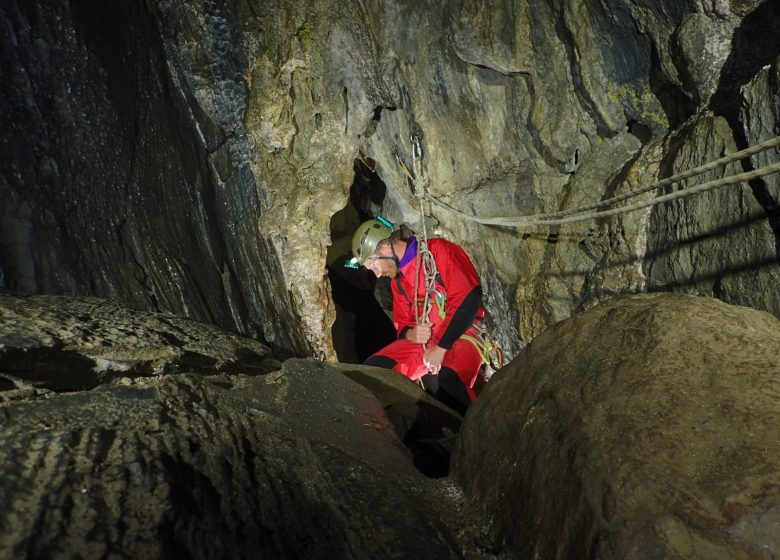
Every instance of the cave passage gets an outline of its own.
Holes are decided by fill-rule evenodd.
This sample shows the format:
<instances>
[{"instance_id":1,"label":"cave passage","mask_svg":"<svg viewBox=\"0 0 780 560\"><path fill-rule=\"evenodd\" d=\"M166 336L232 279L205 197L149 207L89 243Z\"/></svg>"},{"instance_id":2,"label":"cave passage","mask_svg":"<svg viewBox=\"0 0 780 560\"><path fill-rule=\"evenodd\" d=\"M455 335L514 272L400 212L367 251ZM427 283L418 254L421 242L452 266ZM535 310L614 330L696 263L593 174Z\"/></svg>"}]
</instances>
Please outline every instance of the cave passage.
<instances>
[{"instance_id":1,"label":"cave passage","mask_svg":"<svg viewBox=\"0 0 780 560\"><path fill-rule=\"evenodd\" d=\"M363 268L353 269L345 267L345 262L352 257L351 248L352 235L360 223L373 217L380 207L386 192L386 187L374 170L372 160L356 159L354 164L355 178L350 189L350 197L344 208L333 215L330 225L332 243L328 250L327 263L328 275L337 315L331 333L334 347L339 361L345 363L361 363L372 354L395 339L395 330L390 317L391 302L389 286L384 279L377 280L371 272Z\"/></svg>"}]
</instances>

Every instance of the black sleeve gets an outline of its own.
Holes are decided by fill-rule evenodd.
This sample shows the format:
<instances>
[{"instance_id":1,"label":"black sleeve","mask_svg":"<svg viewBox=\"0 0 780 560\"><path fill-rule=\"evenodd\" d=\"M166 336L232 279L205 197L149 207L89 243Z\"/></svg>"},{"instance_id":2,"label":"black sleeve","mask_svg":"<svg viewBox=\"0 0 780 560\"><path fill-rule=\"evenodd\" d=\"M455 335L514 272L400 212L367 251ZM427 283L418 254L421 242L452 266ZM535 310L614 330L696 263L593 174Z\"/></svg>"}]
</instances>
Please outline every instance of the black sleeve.
<instances>
[{"instance_id":1,"label":"black sleeve","mask_svg":"<svg viewBox=\"0 0 780 560\"><path fill-rule=\"evenodd\" d=\"M464 299L460 307L456 310L450 323L438 343L440 347L447 349L451 348L452 344L471 326L482 304L482 291L481 286L475 286Z\"/></svg>"}]
</instances>

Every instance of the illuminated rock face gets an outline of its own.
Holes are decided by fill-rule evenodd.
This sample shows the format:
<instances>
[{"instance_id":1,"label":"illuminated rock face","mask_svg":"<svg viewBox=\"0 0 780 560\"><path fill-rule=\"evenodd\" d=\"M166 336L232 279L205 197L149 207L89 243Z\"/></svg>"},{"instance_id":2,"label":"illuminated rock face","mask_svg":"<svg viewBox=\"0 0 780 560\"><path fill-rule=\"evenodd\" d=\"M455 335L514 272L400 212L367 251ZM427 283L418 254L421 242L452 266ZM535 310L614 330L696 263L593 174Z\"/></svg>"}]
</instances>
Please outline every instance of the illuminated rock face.
<instances>
[{"instance_id":1,"label":"illuminated rock face","mask_svg":"<svg viewBox=\"0 0 780 560\"><path fill-rule=\"evenodd\" d=\"M497 373L467 415L453 459L452 471L467 497L465 510L476 518L491 520L486 531L493 546L505 547L521 558L731 558L738 559L773 558L780 550L777 474L780 464L777 397L780 386L780 370L776 357L780 349L780 320L767 313L683 294L644 294L618 298L559 323L532 341L512 363Z\"/></svg>"},{"instance_id":2,"label":"illuminated rock face","mask_svg":"<svg viewBox=\"0 0 780 560\"><path fill-rule=\"evenodd\" d=\"M368 210L420 229L418 204L397 160L412 168L409 136L421 138L430 193L463 211L483 216L559 211L624 193L778 134L778 3L771 1L641 3L616 0L598 3L457 0L439 4L391 1L370 4L302 1L192 2L173 0L126 6L87 0L40 4L11 0L0 6L3 27L0 168L0 266L5 287L19 291L105 296L144 309L170 311L264 340L277 355L334 356L331 329L335 313L325 267L337 267L351 228ZM516 230L479 226L434 206L438 232L464 245L481 272L496 336L510 357L547 326L617 295L655 290L692 292L780 313L777 210L778 176L626 215L568 226ZM385 186L380 197L364 197L355 173L358 158ZM749 169L778 159L776 149L743 164ZM348 204L351 184L353 207L335 230L330 219Z\"/></svg>"},{"instance_id":3,"label":"illuminated rock face","mask_svg":"<svg viewBox=\"0 0 780 560\"><path fill-rule=\"evenodd\" d=\"M163 557L478 557L483 554L572 558L685 557L759 558L778 553L776 483L763 475L777 472L776 389L777 323L771 316L685 295L704 295L780 315L780 180L777 175L620 216L571 225L521 229L484 227L432 205L431 231L464 245L480 272L493 331L509 359L537 340L489 385L468 416L454 467L464 495L447 478L434 485L413 467L441 476L458 423L402 379L374 377L359 367L341 373L314 360L275 362L290 357L364 356L369 350L336 328L374 330L384 312L349 294L351 287L371 293L371 277L341 267L355 226L372 213L420 230L419 204L400 163L413 170L410 139L420 139L429 194L467 213L485 217L564 211L631 191L780 134L780 3L774 0L683 0L672 2L543 0L322 2L299 0L163 0L140 2L2 0L0 15L0 291L104 297L113 303L59 326L65 307L54 300L23 317L52 324L32 343L11 305L0 309L1 482L5 503L0 556ZM706 180L779 161L776 149L704 175ZM481 517L460 520L463 499ZM683 292L616 300L616 296L644 292ZM135 315L121 306L168 315ZM175 315L210 324L193 327Z\"/></svg>"}]
</instances>

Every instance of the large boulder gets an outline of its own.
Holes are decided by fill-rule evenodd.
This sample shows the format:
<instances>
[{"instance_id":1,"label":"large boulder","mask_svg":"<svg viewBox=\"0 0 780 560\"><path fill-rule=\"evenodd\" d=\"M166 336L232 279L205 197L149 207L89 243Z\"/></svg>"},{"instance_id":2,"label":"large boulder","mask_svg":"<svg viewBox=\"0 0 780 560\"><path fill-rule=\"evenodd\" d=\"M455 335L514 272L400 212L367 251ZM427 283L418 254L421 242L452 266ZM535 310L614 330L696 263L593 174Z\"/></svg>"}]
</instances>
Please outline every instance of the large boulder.
<instances>
[{"instance_id":1,"label":"large boulder","mask_svg":"<svg viewBox=\"0 0 780 560\"><path fill-rule=\"evenodd\" d=\"M699 297L658 293L620 298L559 323L535 339L513 362L498 372L467 415L453 458L452 470L468 498L468 511L487 520L484 539L495 548L505 547L519 558L598 559L768 559L780 556L780 363L780 321L767 313Z\"/></svg>"},{"instance_id":2,"label":"large boulder","mask_svg":"<svg viewBox=\"0 0 780 560\"><path fill-rule=\"evenodd\" d=\"M428 480L415 466L415 450L403 445L410 432L427 428L429 437L440 437L446 424L456 429L460 420L426 400L418 387L392 372L351 365L346 373L316 360L291 359L279 365L262 345L205 325L159 314L137 312L95 299L0 296L0 493L0 558L358 558L461 557L461 539L455 532L459 495L447 480ZM414 421L419 412L442 421L437 433L428 422Z\"/></svg>"}]
</instances>

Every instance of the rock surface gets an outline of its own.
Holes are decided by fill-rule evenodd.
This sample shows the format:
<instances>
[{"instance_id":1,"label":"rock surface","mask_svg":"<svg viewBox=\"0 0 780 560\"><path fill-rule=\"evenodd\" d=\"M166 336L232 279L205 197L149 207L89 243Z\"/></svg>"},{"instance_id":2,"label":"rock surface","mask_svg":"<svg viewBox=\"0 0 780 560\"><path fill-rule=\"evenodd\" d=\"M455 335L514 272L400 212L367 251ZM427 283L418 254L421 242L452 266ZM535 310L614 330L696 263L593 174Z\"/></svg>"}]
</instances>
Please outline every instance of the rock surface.
<instances>
[{"instance_id":1,"label":"rock surface","mask_svg":"<svg viewBox=\"0 0 780 560\"><path fill-rule=\"evenodd\" d=\"M778 412L780 321L766 313L687 295L650 294L618 298L560 323L534 340L514 361L496 374L469 412L459 436L461 418L427 397L413 382L384 369L297 359L275 362L265 346L209 326L160 314L135 311L95 299L0 296L0 498L0 558L213 557L400 558L592 558L771 559L780 551L780 513ZM454 462L447 477L452 445Z\"/></svg>"},{"instance_id":2,"label":"rock surface","mask_svg":"<svg viewBox=\"0 0 780 560\"><path fill-rule=\"evenodd\" d=\"M86 295L110 298L140 309L171 312L265 340L280 357L310 354L310 346L299 328L278 329L279 324L294 325L297 321L272 240L258 235L257 218L263 212L255 180L242 153L245 57L232 45L236 35L217 3L208 3L202 15L185 3L111 5L90 0L39 3L11 0L0 5L2 79L0 101L0 154L4 164L0 173L0 262L4 287L23 292ZM176 38L199 33L214 34L197 49L191 40L177 45ZM200 70L208 73L209 84L196 82Z\"/></svg>"},{"instance_id":3,"label":"rock surface","mask_svg":"<svg viewBox=\"0 0 780 560\"><path fill-rule=\"evenodd\" d=\"M335 311L325 270L329 245L342 247L354 225L371 211L420 229L418 204L398 161L412 168L409 136L419 136L430 194L466 212L485 217L565 210L629 191L777 135L780 4L773 0L685 0L680 2L475 0L351 2L288 0L242 2L163 0L130 6L86 0L41 4L10 0L0 5L2 82L0 159L0 264L4 286L22 291L95 295L213 323L265 341L277 355L335 356L330 329ZM509 357L551 324L620 294L659 290L692 292L779 313L780 181L776 176L669 205L577 225L523 229L483 227L437 207L430 211L435 231L464 245L480 270L496 336ZM776 148L741 164L744 169L779 160ZM368 194L356 168L381 181L382 187ZM351 205L350 220L330 230L334 213Z\"/></svg>"},{"instance_id":4,"label":"rock surface","mask_svg":"<svg viewBox=\"0 0 780 560\"><path fill-rule=\"evenodd\" d=\"M771 559L780 555L780 411L777 406L780 395L780 321L766 313L687 295L655 294L618 298L558 324L535 339L513 362L496 374L468 414L453 459L453 473L467 496L466 510L486 519L485 539L521 558L656 559Z\"/></svg>"},{"instance_id":5,"label":"rock surface","mask_svg":"<svg viewBox=\"0 0 780 560\"><path fill-rule=\"evenodd\" d=\"M279 363L270 356L270 350L261 343L225 332L216 327L157 313L133 311L123 306L95 298L76 299L65 296L18 297L0 294L0 370L30 387L61 391L90 389L113 379L149 376L189 371L212 373L239 370L245 373L266 373L278 369Z\"/></svg>"},{"instance_id":6,"label":"rock surface","mask_svg":"<svg viewBox=\"0 0 780 560\"><path fill-rule=\"evenodd\" d=\"M459 509L462 498L452 483L428 479L414 466L426 452L409 441L442 439L442 427L457 431L461 419L425 397L416 385L391 372L357 366L345 367L345 373L315 360L290 359L282 365L268 359L263 345L191 321L129 310L93 299L82 301L48 297L13 298L1 297L0 361L0 495L4 504L0 517L0 558L343 558L478 557L478 550L463 537ZM18 369L19 352L38 357ZM78 387L78 379L90 376L97 386ZM81 357L81 362L62 360L65 351ZM114 369L93 370L102 359ZM59 346L59 354L44 351Z\"/></svg>"}]
</instances>

